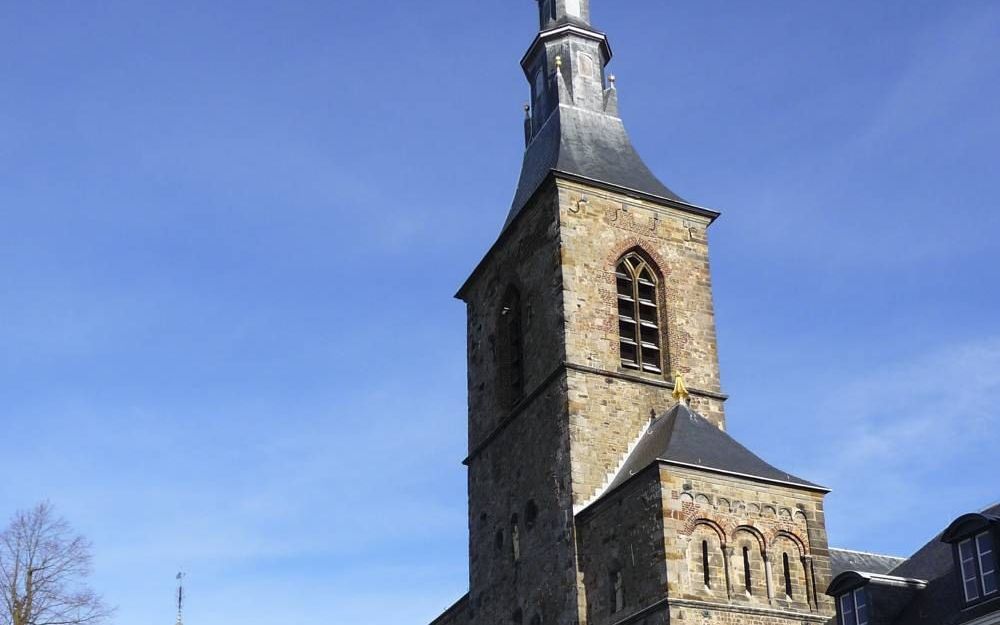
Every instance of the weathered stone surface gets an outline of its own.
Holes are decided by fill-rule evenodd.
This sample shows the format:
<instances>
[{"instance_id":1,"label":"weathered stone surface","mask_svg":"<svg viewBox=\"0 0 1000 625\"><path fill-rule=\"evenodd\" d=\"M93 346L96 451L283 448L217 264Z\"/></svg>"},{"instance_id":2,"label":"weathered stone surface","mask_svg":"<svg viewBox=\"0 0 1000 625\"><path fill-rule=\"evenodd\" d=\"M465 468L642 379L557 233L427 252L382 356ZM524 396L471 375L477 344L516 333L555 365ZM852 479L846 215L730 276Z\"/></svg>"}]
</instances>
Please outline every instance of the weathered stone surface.
<instances>
[{"instance_id":1,"label":"weathered stone surface","mask_svg":"<svg viewBox=\"0 0 1000 625\"><path fill-rule=\"evenodd\" d=\"M602 34L579 31L582 22L571 20L540 36L525 63L536 80L526 130L531 140L515 206L499 238L459 292L468 309L468 459L470 592L433 625L602 625L695 623L782 625L825 622L833 610L822 591L830 577L821 491L738 475L658 461L608 488L653 418L674 407L675 373L682 374L690 394L690 407L721 429L727 423L719 369L707 230L716 214L684 203L668 189L650 191L653 177L634 151L617 116L616 93L599 71L611 55ZM639 254L655 272L657 319L661 351L660 374L623 367L615 267L629 252ZM570 118L598 116L603 123L579 123L568 133Z\"/></svg>"},{"instance_id":2,"label":"weathered stone surface","mask_svg":"<svg viewBox=\"0 0 1000 625\"><path fill-rule=\"evenodd\" d=\"M470 593L466 603L443 615L439 625L466 622L486 624L664 622L669 618L703 618L707 612L723 622L781 623L825 620L833 607L817 589L828 583L829 571L821 492L680 467L653 467L608 495L607 485L653 417L674 406L672 372L682 372L692 393L691 406L722 428L725 423L716 345L707 241L708 218L574 182L553 178L506 231L460 292L468 304ZM662 375L642 374L621 367L614 270L621 256L637 250L657 268L665 361ZM497 339L503 295L512 287L519 291L523 317L525 396L513 407L503 397ZM741 554L747 546L751 583L747 593ZM709 585L705 584L703 542L708 549ZM790 593L786 594L784 559L788 556ZM625 604L615 610L616 582Z\"/></svg>"}]
</instances>

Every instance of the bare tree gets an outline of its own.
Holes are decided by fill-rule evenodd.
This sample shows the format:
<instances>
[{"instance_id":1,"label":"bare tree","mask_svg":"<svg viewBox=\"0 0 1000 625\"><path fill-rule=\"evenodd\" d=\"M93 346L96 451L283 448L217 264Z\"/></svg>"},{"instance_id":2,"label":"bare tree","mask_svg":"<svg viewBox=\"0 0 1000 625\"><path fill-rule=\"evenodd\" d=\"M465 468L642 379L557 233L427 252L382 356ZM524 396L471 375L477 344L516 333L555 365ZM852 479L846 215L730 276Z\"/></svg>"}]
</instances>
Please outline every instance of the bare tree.
<instances>
[{"instance_id":1,"label":"bare tree","mask_svg":"<svg viewBox=\"0 0 1000 625\"><path fill-rule=\"evenodd\" d=\"M0 535L0 600L3 604L0 610L0 625L99 625L112 614L101 598L86 585L86 579L91 571L91 544L82 536L76 535L64 520L56 516L50 504L42 503L30 510L18 512Z\"/></svg>"}]
</instances>

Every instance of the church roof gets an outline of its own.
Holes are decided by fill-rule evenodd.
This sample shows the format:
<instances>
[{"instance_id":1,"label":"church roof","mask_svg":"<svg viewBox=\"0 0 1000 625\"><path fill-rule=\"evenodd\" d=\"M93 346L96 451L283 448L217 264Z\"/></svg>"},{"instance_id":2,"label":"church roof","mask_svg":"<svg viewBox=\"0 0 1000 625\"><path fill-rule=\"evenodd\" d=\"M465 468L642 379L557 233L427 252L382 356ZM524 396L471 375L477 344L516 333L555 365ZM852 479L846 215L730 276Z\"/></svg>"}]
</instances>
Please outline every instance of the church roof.
<instances>
[{"instance_id":1,"label":"church roof","mask_svg":"<svg viewBox=\"0 0 1000 625\"><path fill-rule=\"evenodd\" d=\"M679 404L668 412L653 421L605 492L612 491L631 477L657 461L735 475L759 480L826 492L828 489L790 474L771 465L749 450L725 432L683 404Z\"/></svg>"},{"instance_id":2,"label":"church roof","mask_svg":"<svg viewBox=\"0 0 1000 625\"><path fill-rule=\"evenodd\" d=\"M858 571L876 574L887 574L905 561L906 558L844 549L830 548L831 577L835 577L844 572L851 571Z\"/></svg>"},{"instance_id":3,"label":"church roof","mask_svg":"<svg viewBox=\"0 0 1000 625\"><path fill-rule=\"evenodd\" d=\"M578 176L592 182L602 183L656 198L686 203L655 176L636 151L620 118L606 113L563 104L551 115L528 146L524 156L521 174L513 203L504 226L513 220L552 171Z\"/></svg>"}]
</instances>

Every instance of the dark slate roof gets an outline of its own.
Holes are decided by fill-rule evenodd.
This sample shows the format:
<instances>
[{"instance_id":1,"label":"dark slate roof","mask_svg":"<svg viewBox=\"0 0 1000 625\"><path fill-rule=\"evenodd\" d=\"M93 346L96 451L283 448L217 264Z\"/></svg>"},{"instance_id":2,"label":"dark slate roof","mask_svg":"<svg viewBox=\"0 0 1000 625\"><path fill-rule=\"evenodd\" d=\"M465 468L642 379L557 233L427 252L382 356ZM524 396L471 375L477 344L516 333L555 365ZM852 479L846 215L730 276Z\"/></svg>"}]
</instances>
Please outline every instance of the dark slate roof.
<instances>
[{"instance_id":1,"label":"dark slate roof","mask_svg":"<svg viewBox=\"0 0 1000 625\"><path fill-rule=\"evenodd\" d=\"M984 615L1000 611L1000 598L966 609L955 566L952 545L941 541L943 534L939 534L911 557L892 571L892 575L922 579L928 582L927 587L905 608L896 621L897 625L956 625L967 622ZM982 511L983 515L1000 517L1000 502Z\"/></svg>"},{"instance_id":2,"label":"dark slate roof","mask_svg":"<svg viewBox=\"0 0 1000 625\"><path fill-rule=\"evenodd\" d=\"M873 624L886 623L893 625L960 625L988 614L1000 613L1000 597L966 608L961 584L956 570L952 545L942 540L942 531L910 558L901 561L889 571L883 570L892 558L831 548L831 565L834 578L827 593L837 594L859 583L867 583L873 603L872 610ZM990 523L1000 522L1000 504L994 504L979 514Z\"/></svg>"},{"instance_id":3,"label":"dark slate roof","mask_svg":"<svg viewBox=\"0 0 1000 625\"><path fill-rule=\"evenodd\" d=\"M553 170L567 173L656 197L683 202L683 200L660 182L641 159L631 142L620 118L604 113L561 104L529 144L525 153L521 174L513 203L505 224L510 224L542 183Z\"/></svg>"},{"instance_id":4,"label":"dark slate roof","mask_svg":"<svg viewBox=\"0 0 1000 625\"><path fill-rule=\"evenodd\" d=\"M906 560L900 557L841 549L830 548L831 574L833 578L844 572L853 571L877 574L887 574Z\"/></svg>"},{"instance_id":5,"label":"dark slate roof","mask_svg":"<svg viewBox=\"0 0 1000 625\"><path fill-rule=\"evenodd\" d=\"M610 492L626 481L632 476L657 461L672 462L710 470L721 471L764 480L789 484L815 490L828 490L822 487L780 470L767 463L716 426L684 405L679 404L667 413L654 420L605 492Z\"/></svg>"}]
</instances>

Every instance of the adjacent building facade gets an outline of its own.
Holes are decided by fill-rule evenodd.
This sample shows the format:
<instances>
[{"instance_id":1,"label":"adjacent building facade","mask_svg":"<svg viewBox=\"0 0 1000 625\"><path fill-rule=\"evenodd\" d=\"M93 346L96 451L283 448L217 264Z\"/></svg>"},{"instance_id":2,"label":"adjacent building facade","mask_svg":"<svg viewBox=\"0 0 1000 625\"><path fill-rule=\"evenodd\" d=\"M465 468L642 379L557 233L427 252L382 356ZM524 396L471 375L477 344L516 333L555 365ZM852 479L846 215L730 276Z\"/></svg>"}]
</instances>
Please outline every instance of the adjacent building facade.
<instances>
[{"instance_id":1,"label":"adjacent building facade","mask_svg":"<svg viewBox=\"0 0 1000 625\"><path fill-rule=\"evenodd\" d=\"M1000 542L1000 503L981 511L962 515L911 557L901 559L842 551L832 551L835 578L826 592L836 600L838 625L1000 625L1000 575L996 547Z\"/></svg>"},{"instance_id":2,"label":"adjacent building facade","mask_svg":"<svg viewBox=\"0 0 1000 625\"><path fill-rule=\"evenodd\" d=\"M726 434L725 395L720 383L707 234L718 213L679 198L648 169L633 147L619 115L615 82L606 70L612 54L608 38L591 25L589 0L539 0L540 30L521 62L532 91L524 126L526 152L513 204L499 237L457 294L468 307L468 403L469 593L434 621L434 625L605 625L687 623L778 625L825 623L835 616L835 601L825 593L832 579L823 505L827 489L771 466Z\"/></svg>"}]
</instances>

